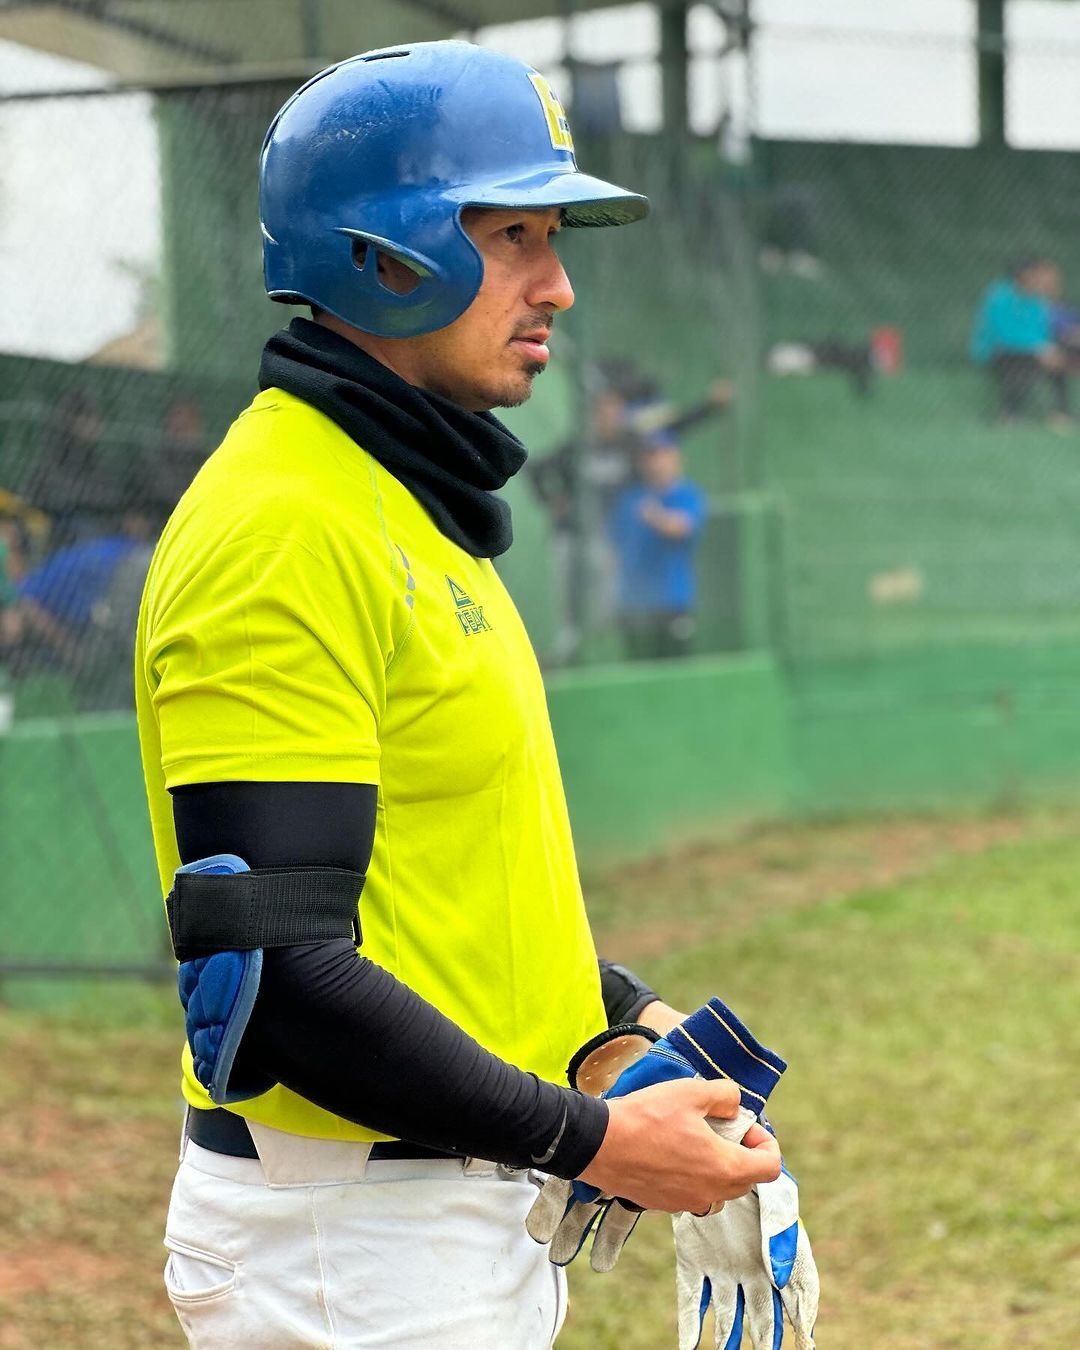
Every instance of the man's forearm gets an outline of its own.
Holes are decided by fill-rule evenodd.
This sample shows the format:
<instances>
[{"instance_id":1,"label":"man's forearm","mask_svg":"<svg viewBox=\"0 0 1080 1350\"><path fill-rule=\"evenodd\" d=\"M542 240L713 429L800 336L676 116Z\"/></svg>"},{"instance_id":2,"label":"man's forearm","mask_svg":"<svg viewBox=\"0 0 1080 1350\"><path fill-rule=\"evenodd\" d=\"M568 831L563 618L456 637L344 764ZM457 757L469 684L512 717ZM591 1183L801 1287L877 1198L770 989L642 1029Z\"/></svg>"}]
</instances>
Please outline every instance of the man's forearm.
<instances>
[{"instance_id":1,"label":"man's forearm","mask_svg":"<svg viewBox=\"0 0 1080 1350\"><path fill-rule=\"evenodd\" d=\"M637 1022L657 1032L662 1036L666 1036L675 1026L686 1020L688 1014L678 1011L658 998L645 1006L638 1015Z\"/></svg>"},{"instance_id":2,"label":"man's forearm","mask_svg":"<svg viewBox=\"0 0 1080 1350\"><path fill-rule=\"evenodd\" d=\"M446 1017L384 969L358 956L347 941L266 950L260 991L241 1052L262 1071L324 1109L378 1131L418 1143L521 1167L539 1165L567 1179L578 1175L599 1149L606 1129L607 1108L603 1103L542 1081L491 1054Z\"/></svg>"}]
</instances>

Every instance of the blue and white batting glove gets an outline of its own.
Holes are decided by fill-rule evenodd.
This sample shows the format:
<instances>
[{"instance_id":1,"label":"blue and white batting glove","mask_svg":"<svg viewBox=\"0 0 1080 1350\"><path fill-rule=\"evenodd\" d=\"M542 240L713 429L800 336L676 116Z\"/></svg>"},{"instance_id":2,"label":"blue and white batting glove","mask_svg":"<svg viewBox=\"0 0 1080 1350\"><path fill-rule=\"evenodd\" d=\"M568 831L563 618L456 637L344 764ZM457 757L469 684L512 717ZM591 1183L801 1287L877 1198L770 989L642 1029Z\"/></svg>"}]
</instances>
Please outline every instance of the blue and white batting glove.
<instances>
[{"instance_id":1,"label":"blue and white batting glove","mask_svg":"<svg viewBox=\"0 0 1080 1350\"><path fill-rule=\"evenodd\" d=\"M567 1070L571 1086L604 1099L620 1098L645 1087L682 1078L732 1079L740 1088L742 1105L734 1119L709 1121L716 1133L731 1142L740 1142L763 1109L769 1095L787 1066L784 1060L758 1042L740 1020L716 997L662 1038L643 1026L628 1025L609 1029L580 1048ZM527 1218L527 1232L539 1243L550 1243L550 1260L564 1266L574 1259L591 1231L596 1229L589 1263L598 1271L612 1270L642 1211L630 1201L604 1195L588 1183L547 1178Z\"/></svg>"},{"instance_id":2,"label":"blue and white batting glove","mask_svg":"<svg viewBox=\"0 0 1080 1350\"><path fill-rule=\"evenodd\" d=\"M719 1212L702 1218L686 1213L673 1216L678 1310L679 1350L695 1350L699 1343L705 1314L711 1302L715 1310L715 1350L736 1350L743 1345L744 1321L754 1350L776 1350L784 1344L784 1314L795 1335L794 1350L814 1350L814 1329L819 1303L819 1278L807 1235L800 1219L798 1186L785 1168L776 1181L758 1184L749 1194L727 1202Z\"/></svg>"}]
</instances>

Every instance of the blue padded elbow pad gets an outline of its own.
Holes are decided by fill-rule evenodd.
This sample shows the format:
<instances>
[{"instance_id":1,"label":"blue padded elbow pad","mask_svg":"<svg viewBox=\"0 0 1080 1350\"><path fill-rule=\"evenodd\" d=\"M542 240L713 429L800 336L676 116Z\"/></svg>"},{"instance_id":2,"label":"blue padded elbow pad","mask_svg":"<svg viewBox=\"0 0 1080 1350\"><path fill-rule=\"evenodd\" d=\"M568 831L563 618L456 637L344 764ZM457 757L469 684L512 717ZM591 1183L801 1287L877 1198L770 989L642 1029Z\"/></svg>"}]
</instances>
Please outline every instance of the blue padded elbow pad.
<instances>
[{"instance_id":1,"label":"blue padded elbow pad","mask_svg":"<svg viewBox=\"0 0 1080 1350\"><path fill-rule=\"evenodd\" d=\"M184 1009L187 1039L192 1053L195 1075L217 1106L257 1097L274 1085L274 1079L256 1076L244 1081L231 1081L234 1063L257 996L262 968L262 949L225 951L181 962L178 971L179 998ZM220 875L248 872L248 865L236 855L220 854L182 866L177 872L196 872Z\"/></svg>"}]
</instances>

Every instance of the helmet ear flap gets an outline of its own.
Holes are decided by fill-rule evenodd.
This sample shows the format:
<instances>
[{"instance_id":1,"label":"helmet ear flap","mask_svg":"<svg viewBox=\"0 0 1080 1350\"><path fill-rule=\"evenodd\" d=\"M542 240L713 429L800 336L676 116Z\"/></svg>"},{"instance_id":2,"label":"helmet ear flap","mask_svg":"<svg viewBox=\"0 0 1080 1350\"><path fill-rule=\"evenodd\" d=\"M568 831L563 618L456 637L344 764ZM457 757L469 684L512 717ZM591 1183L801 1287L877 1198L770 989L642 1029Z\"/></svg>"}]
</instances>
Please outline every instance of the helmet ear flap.
<instances>
[{"instance_id":1,"label":"helmet ear flap","mask_svg":"<svg viewBox=\"0 0 1080 1350\"><path fill-rule=\"evenodd\" d=\"M366 287L380 286L387 297L411 295L422 282L429 279L444 280L444 271L437 262L414 249L406 248L380 236L362 230L339 226L337 232L348 236L352 241L352 261L362 275ZM380 257L391 259L410 275L401 286L388 285L379 272Z\"/></svg>"},{"instance_id":2,"label":"helmet ear flap","mask_svg":"<svg viewBox=\"0 0 1080 1350\"><path fill-rule=\"evenodd\" d=\"M348 283L350 313L340 313L332 303L324 306L364 330L388 337L412 336L449 325L471 304L483 280L483 263L479 251L455 218L436 230L427 232L426 247L406 246L397 238L350 226L338 226L332 232L349 240L353 267L352 278ZM403 234L426 234L411 222L400 222Z\"/></svg>"},{"instance_id":3,"label":"helmet ear flap","mask_svg":"<svg viewBox=\"0 0 1080 1350\"><path fill-rule=\"evenodd\" d=\"M353 264L362 273L366 273L370 285L370 269L373 264L377 281L389 293L402 295L411 294L424 278L417 265L408 262L389 251L375 248L362 239L354 239L352 247ZM393 283L386 279L384 272L392 273Z\"/></svg>"}]
</instances>

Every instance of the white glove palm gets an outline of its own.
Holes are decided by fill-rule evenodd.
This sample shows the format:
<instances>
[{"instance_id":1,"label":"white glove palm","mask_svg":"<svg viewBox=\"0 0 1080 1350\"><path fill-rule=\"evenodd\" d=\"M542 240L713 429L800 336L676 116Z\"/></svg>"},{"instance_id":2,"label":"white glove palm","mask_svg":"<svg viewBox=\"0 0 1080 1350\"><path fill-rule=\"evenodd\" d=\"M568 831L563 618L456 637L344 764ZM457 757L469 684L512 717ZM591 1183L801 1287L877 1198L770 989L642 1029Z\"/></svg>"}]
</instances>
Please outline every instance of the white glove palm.
<instances>
[{"instance_id":1,"label":"white glove palm","mask_svg":"<svg viewBox=\"0 0 1080 1350\"><path fill-rule=\"evenodd\" d=\"M785 1170L776 1181L759 1185L747 1195L727 1202L720 1212L703 1218L684 1213L673 1217L677 1270L679 1350L695 1350L699 1343L703 1320L711 1301L715 1311L715 1350L736 1350L741 1345L744 1319L754 1350L773 1350L782 1345L784 1314L795 1333L794 1350L814 1350L813 1332L818 1310L819 1279L807 1236L799 1218L798 1186Z\"/></svg>"}]
</instances>

